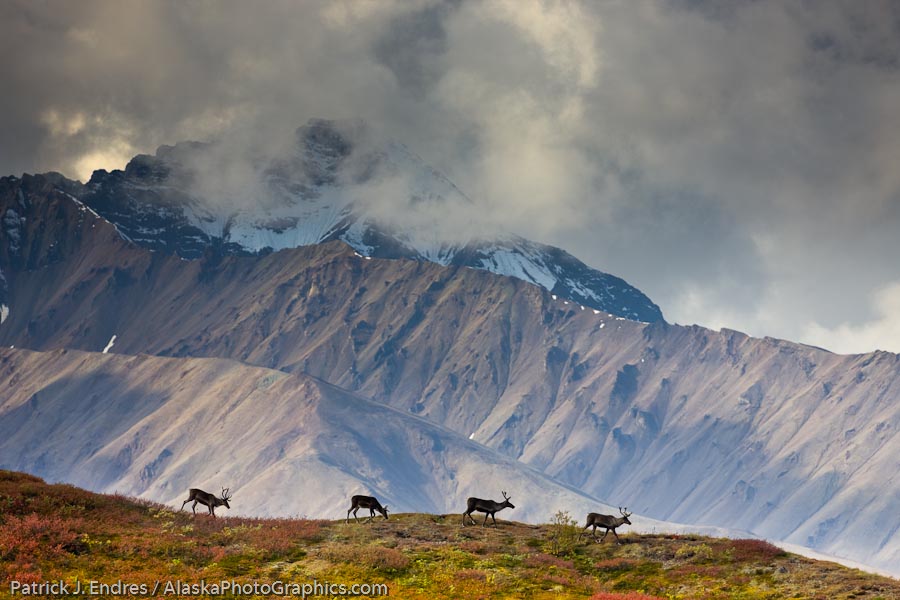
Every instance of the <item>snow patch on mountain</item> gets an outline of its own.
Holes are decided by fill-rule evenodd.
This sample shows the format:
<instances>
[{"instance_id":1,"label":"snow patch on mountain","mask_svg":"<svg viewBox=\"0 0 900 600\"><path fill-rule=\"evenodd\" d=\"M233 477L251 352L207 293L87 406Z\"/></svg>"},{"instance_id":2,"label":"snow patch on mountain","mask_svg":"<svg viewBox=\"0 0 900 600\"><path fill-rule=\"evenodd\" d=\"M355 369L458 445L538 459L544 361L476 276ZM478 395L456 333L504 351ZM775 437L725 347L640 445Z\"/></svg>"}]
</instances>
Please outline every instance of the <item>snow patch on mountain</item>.
<instances>
[{"instance_id":1,"label":"snow patch on mountain","mask_svg":"<svg viewBox=\"0 0 900 600\"><path fill-rule=\"evenodd\" d=\"M348 219L352 210L352 202L342 194L340 189L329 186L321 189L318 197L305 200L299 195L295 202L260 211L240 210L231 217L224 228L222 237L252 252L258 252L264 249L278 250L320 243L333 237L339 229L340 225Z\"/></svg>"},{"instance_id":2,"label":"snow patch on mountain","mask_svg":"<svg viewBox=\"0 0 900 600\"><path fill-rule=\"evenodd\" d=\"M481 236L465 218L471 218L474 204L456 185L399 142L375 140L362 123L313 120L297 131L297 142L292 155L255 161L247 177L256 179L229 189L229 163L217 163L217 143L183 143L159 148L155 156L138 155L122 171L96 172L82 201L116 225L123 237L144 246L195 260L212 249L227 254L253 254L341 239L365 257L404 258L441 264L473 267L524 280L584 305L641 321L662 321L661 311L646 296L620 279L592 269L564 251L509 234Z\"/></svg>"},{"instance_id":3,"label":"snow patch on mountain","mask_svg":"<svg viewBox=\"0 0 900 600\"><path fill-rule=\"evenodd\" d=\"M545 265L540 262L539 258L534 255L528 256L524 253L500 248L486 251L487 255L479 261L480 267L491 272L510 276L530 282L550 290L555 287L557 280Z\"/></svg>"},{"instance_id":4,"label":"snow patch on mountain","mask_svg":"<svg viewBox=\"0 0 900 600\"><path fill-rule=\"evenodd\" d=\"M364 242L368 225L363 220L359 220L352 223L346 230L340 239L346 243L363 256L370 257L375 251L375 247Z\"/></svg>"}]
</instances>

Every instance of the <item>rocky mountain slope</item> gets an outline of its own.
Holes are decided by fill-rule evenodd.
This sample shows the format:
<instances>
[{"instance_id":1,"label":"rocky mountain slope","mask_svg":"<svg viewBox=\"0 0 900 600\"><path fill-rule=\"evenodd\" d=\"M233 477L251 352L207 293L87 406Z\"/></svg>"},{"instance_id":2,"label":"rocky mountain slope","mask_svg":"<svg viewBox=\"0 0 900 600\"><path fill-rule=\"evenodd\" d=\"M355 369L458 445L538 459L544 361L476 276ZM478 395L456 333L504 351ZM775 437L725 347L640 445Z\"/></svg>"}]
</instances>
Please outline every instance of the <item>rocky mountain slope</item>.
<instances>
[{"instance_id":1,"label":"rocky mountain slope","mask_svg":"<svg viewBox=\"0 0 900 600\"><path fill-rule=\"evenodd\" d=\"M0 391L0 464L7 469L24 470L98 490L147 497L180 508L190 486L216 491L228 486L234 493L233 514L260 516L301 516L336 519L345 516L350 496L357 493L374 494L396 512L463 513L467 496L498 497L506 489L517 506L501 516L542 523L560 509L577 514L615 510L514 460L416 416L367 400L315 379L218 359L183 359L91 353L67 350L39 353L16 349L0 349L0 379L11 382ZM649 529L660 524L635 517L635 521Z\"/></svg>"},{"instance_id":2,"label":"rocky mountain slope","mask_svg":"<svg viewBox=\"0 0 900 600\"><path fill-rule=\"evenodd\" d=\"M624 504L651 517L743 529L887 568L900 564L900 482L896 476L900 452L897 355L882 352L849 357L779 340L750 338L737 332L634 322L570 302L522 281L467 268L406 260L368 260L339 241L252 257L214 255L190 262L125 243L112 226L46 181L40 195L31 188L18 225L15 252L8 233L0 241L0 266L6 275L8 315L0 327L0 345L39 349L72 348L113 353L221 357L292 373L304 373L437 424L534 467L593 496ZM19 201L16 192L0 197L6 208Z\"/></svg>"},{"instance_id":3,"label":"rocky mountain slope","mask_svg":"<svg viewBox=\"0 0 900 600\"><path fill-rule=\"evenodd\" d=\"M472 203L455 185L400 143L376 140L363 123L314 120L298 130L296 145L279 156L254 158L250 167L218 144L187 143L161 147L154 156L138 155L121 171L96 171L88 184L77 193L79 199L114 224L137 245L191 259L210 253L242 255L340 240L365 256L413 259L447 265L467 266L522 279L585 305L636 320L651 322L663 319L659 307L637 289L617 277L592 269L565 251L509 234L484 239L475 232L442 238L440 215L467 209ZM378 197L417 218L400 227L386 220L369 198ZM226 185L230 171L241 169L241 181Z\"/></svg>"}]
</instances>

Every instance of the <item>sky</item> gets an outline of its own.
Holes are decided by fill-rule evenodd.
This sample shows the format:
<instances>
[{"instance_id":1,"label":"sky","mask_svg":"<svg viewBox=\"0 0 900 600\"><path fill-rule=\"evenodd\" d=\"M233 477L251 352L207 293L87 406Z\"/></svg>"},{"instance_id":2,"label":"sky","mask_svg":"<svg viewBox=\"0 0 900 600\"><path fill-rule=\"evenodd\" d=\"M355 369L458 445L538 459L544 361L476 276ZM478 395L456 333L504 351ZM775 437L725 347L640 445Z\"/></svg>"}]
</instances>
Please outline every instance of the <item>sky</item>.
<instances>
[{"instance_id":1,"label":"sky","mask_svg":"<svg viewBox=\"0 0 900 600\"><path fill-rule=\"evenodd\" d=\"M655 1L549 2L526 0L237 2L84 0L80 2L0 0L0 174L54 171L85 181L94 169L122 168L131 156L184 140L231 139L259 151L285 144L286 135L311 118L357 118L405 145L446 175L472 199L480 226L500 228L564 248L595 268L623 277L659 303L669 322L729 328L821 346L842 353L900 349L900 6L887 1Z\"/></svg>"}]
</instances>

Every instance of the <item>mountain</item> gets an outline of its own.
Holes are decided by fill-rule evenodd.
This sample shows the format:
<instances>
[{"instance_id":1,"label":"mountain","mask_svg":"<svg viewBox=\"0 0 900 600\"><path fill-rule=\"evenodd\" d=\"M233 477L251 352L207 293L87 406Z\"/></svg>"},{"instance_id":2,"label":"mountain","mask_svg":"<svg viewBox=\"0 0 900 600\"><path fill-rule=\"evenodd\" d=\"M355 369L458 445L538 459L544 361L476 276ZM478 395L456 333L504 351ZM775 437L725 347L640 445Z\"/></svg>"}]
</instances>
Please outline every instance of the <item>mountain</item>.
<instances>
[{"instance_id":1,"label":"mountain","mask_svg":"<svg viewBox=\"0 0 900 600\"><path fill-rule=\"evenodd\" d=\"M270 157L234 158L218 143L186 143L160 147L154 156L138 155L121 171L96 171L78 199L117 226L123 235L143 247L195 260L207 253L247 255L341 239L364 256L429 261L443 265L466 266L522 279L586 306L638 321L652 322L662 320L662 312L648 297L621 279L589 267L565 251L509 234L482 239L469 232L464 243L440 238L439 215L471 209L471 202L455 185L400 143L376 141L363 123L314 120L298 130L296 144L284 156ZM383 217L372 197L402 207L401 212L419 217L400 228ZM240 181L232 183L231 170L241 174Z\"/></svg>"},{"instance_id":2,"label":"mountain","mask_svg":"<svg viewBox=\"0 0 900 600\"><path fill-rule=\"evenodd\" d=\"M467 496L498 497L506 489L518 505L501 516L544 523L559 509L581 515L593 510L616 511L583 493L555 482L534 469L416 416L367 400L315 379L218 359L183 359L91 353L67 350L39 353L16 349L0 349L0 377L13 383L0 391L0 455L3 469L24 470L96 490L142 496L180 507L190 486L216 490L228 486L234 493L234 515L342 518L353 494L374 494L397 512L463 513ZM636 517L634 521L648 529L662 524Z\"/></svg>"},{"instance_id":3,"label":"mountain","mask_svg":"<svg viewBox=\"0 0 900 600\"><path fill-rule=\"evenodd\" d=\"M751 338L738 332L632 321L571 302L521 280L458 266L411 260L366 259L339 241L251 256L210 254L190 261L130 244L107 222L46 177L1 182L0 215L16 210L16 221L0 235L0 264L7 282L7 315L0 327L0 345L37 350L72 349L181 357L216 357L314 378L446 428L597 498L624 505L653 518L745 530L893 570L900 561L900 481L894 475L900 450L900 404L896 403L900 365L897 355L881 352L849 357L781 340Z\"/></svg>"}]
</instances>

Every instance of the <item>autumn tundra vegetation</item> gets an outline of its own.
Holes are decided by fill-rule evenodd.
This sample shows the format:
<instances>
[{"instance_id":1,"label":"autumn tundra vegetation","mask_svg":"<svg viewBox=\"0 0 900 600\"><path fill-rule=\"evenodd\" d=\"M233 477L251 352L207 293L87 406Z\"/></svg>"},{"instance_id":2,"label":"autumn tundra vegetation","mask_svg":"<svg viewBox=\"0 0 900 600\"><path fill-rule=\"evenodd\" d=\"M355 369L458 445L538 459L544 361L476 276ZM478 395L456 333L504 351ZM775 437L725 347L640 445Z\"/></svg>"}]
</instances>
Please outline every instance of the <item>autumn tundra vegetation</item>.
<instances>
[{"instance_id":1,"label":"autumn tundra vegetation","mask_svg":"<svg viewBox=\"0 0 900 600\"><path fill-rule=\"evenodd\" d=\"M459 514L443 515L399 513L362 527L338 517L332 521L297 518L271 519L198 515L145 501L92 493L69 485L49 484L31 475L0 470L0 576L5 582L88 581L143 583L177 580L188 582L231 580L238 583L271 581L387 584L391 597L408 599L443 598L588 598L596 600L838 598L900 599L900 582L787 553L764 541L623 532L620 545L595 543L580 537L581 526L564 510L550 517L550 523L535 525L504 521L500 527L460 527ZM0 586L0 598L10 597L10 586Z\"/></svg>"}]
</instances>

